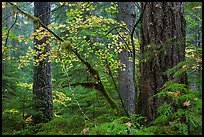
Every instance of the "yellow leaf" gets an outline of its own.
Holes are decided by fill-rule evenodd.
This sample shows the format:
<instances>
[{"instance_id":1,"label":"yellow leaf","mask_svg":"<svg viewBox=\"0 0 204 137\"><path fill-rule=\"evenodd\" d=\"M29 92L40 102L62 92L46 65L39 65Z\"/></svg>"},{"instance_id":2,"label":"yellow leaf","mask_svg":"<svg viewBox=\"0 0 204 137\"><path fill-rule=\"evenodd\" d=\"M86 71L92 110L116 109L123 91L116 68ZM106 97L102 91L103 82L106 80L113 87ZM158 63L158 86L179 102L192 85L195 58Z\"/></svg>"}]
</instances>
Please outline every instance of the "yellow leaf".
<instances>
[{"instance_id":1,"label":"yellow leaf","mask_svg":"<svg viewBox=\"0 0 204 137\"><path fill-rule=\"evenodd\" d=\"M29 41L27 40L25 40L25 44L28 44Z\"/></svg>"},{"instance_id":2,"label":"yellow leaf","mask_svg":"<svg viewBox=\"0 0 204 137\"><path fill-rule=\"evenodd\" d=\"M168 94L171 94L175 96L175 97L179 97L181 94L181 92L179 91L175 91L173 92L169 91Z\"/></svg>"},{"instance_id":3,"label":"yellow leaf","mask_svg":"<svg viewBox=\"0 0 204 137\"><path fill-rule=\"evenodd\" d=\"M193 9L199 9L203 7L201 6L196 6L191 9L195 10Z\"/></svg>"},{"instance_id":4,"label":"yellow leaf","mask_svg":"<svg viewBox=\"0 0 204 137\"><path fill-rule=\"evenodd\" d=\"M66 27L66 25L64 24L60 24L59 27Z\"/></svg>"},{"instance_id":5,"label":"yellow leaf","mask_svg":"<svg viewBox=\"0 0 204 137\"><path fill-rule=\"evenodd\" d=\"M16 25L21 25L21 22L17 22Z\"/></svg>"},{"instance_id":6,"label":"yellow leaf","mask_svg":"<svg viewBox=\"0 0 204 137\"><path fill-rule=\"evenodd\" d=\"M60 5L63 5L63 2L59 2Z\"/></svg>"},{"instance_id":7,"label":"yellow leaf","mask_svg":"<svg viewBox=\"0 0 204 137\"><path fill-rule=\"evenodd\" d=\"M24 24L28 24L28 22L26 21L24 21Z\"/></svg>"},{"instance_id":8,"label":"yellow leaf","mask_svg":"<svg viewBox=\"0 0 204 137\"><path fill-rule=\"evenodd\" d=\"M32 35L28 38L31 40L33 40L34 36Z\"/></svg>"},{"instance_id":9,"label":"yellow leaf","mask_svg":"<svg viewBox=\"0 0 204 137\"><path fill-rule=\"evenodd\" d=\"M36 29L36 31L37 35L40 31L41 33L41 30L43 29L40 28Z\"/></svg>"},{"instance_id":10,"label":"yellow leaf","mask_svg":"<svg viewBox=\"0 0 204 137\"><path fill-rule=\"evenodd\" d=\"M19 34L18 37L18 41L21 42L24 38L24 36Z\"/></svg>"},{"instance_id":11,"label":"yellow leaf","mask_svg":"<svg viewBox=\"0 0 204 137\"><path fill-rule=\"evenodd\" d=\"M183 106L190 106L190 99L189 101L185 101L183 104Z\"/></svg>"},{"instance_id":12,"label":"yellow leaf","mask_svg":"<svg viewBox=\"0 0 204 137\"><path fill-rule=\"evenodd\" d=\"M11 57L9 56L3 59L4 60L11 60Z\"/></svg>"},{"instance_id":13,"label":"yellow leaf","mask_svg":"<svg viewBox=\"0 0 204 137\"><path fill-rule=\"evenodd\" d=\"M5 8L5 2L2 2L2 8Z\"/></svg>"},{"instance_id":14,"label":"yellow leaf","mask_svg":"<svg viewBox=\"0 0 204 137\"><path fill-rule=\"evenodd\" d=\"M129 126L130 128L131 124L132 123L128 122L124 124L128 126Z\"/></svg>"},{"instance_id":15,"label":"yellow leaf","mask_svg":"<svg viewBox=\"0 0 204 137\"><path fill-rule=\"evenodd\" d=\"M53 23L50 24L46 26L50 29L52 29L52 27Z\"/></svg>"},{"instance_id":16,"label":"yellow leaf","mask_svg":"<svg viewBox=\"0 0 204 137\"><path fill-rule=\"evenodd\" d=\"M85 134L88 130L89 132L89 128L84 128L81 133L81 134Z\"/></svg>"},{"instance_id":17,"label":"yellow leaf","mask_svg":"<svg viewBox=\"0 0 204 137\"><path fill-rule=\"evenodd\" d=\"M56 29L57 29L60 27L58 26L53 27Z\"/></svg>"},{"instance_id":18,"label":"yellow leaf","mask_svg":"<svg viewBox=\"0 0 204 137\"><path fill-rule=\"evenodd\" d=\"M44 43L48 44L49 42L49 40L45 40L47 41Z\"/></svg>"},{"instance_id":19,"label":"yellow leaf","mask_svg":"<svg viewBox=\"0 0 204 137\"><path fill-rule=\"evenodd\" d=\"M6 44L5 43L5 41L2 41L2 45Z\"/></svg>"},{"instance_id":20,"label":"yellow leaf","mask_svg":"<svg viewBox=\"0 0 204 137\"><path fill-rule=\"evenodd\" d=\"M174 95L176 96L174 97L177 97L181 95L181 92L180 91L176 91Z\"/></svg>"}]
</instances>

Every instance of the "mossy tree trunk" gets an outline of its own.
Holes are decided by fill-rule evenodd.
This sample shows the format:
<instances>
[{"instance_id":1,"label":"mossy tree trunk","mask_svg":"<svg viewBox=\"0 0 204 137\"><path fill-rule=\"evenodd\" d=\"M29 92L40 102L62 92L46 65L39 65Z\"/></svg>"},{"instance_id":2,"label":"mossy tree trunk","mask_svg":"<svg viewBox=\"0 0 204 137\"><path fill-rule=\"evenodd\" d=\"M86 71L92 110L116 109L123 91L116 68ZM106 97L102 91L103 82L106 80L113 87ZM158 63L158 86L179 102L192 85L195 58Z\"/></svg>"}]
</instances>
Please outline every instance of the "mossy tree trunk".
<instances>
[{"instance_id":1,"label":"mossy tree trunk","mask_svg":"<svg viewBox=\"0 0 204 137\"><path fill-rule=\"evenodd\" d=\"M148 2L142 18L141 27L141 45L140 49L142 60L140 64L140 82L139 109L140 113L148 118L148 120L152 120L156 118L157 114L156 113L156 109L166 100L163 98L154 98L153 96L157 93L161 91L161 88L164 83L172 78L172 76L169 77L163 74L167 69L171 68L179 63L179 62L184 61L185 57L185 22L183 12L183 4L180 2ZM177 82L180 83L187 84L187 78L186 73L179 78ZM146 2L142 2L142 9L144 6Z\"/></svg>"},{"instance_id":2,"label":"mossy tree trunk","mask_svg":"<svg viewBox=\"0 0 204 137\"><path fill-rule=\"evenodd\" d=\"M52 116L52 102L51 83L51 65L48 61L48 57L45 57L45 58L39 61L39 65L35 66L34 67L33 86L33 90L34 98L33 96L34 102L34 108L37 112L37 114L34 114L33 117L34 123L36 123L47 122L51 120ZM39 18L43 24L48 25L50 22L50 3L48 2L34 2L34 13L35 17L39 17ZM49 45L45 43L48 38L49 37L44 37L43 39L39 40L35 39L34 41L35 43L34 50L38 51L39 52L37 56L33 56L35 60L39 60L39 57L43 54L44 54L50 50L50 46ZM41 54L40 52L39 47L40 44L42 48L42 44L46 44L44 46L44 50ZM34 29L36 29L40 26L36 26L36 28Z\"/></svg>"},{"instance_id":3,"label":"mossy tree trunk","mask_svg":"<svg viewBox=\"0 0 204 137\"><path fill-rule=\"evenodd\" d=\"M120 69L120 66L119 69L119 80L118 87L119 93L123 101L125 109L126 109L129 114L134 114L135 112L135 85L135 81L133 81L133 63L129 60L133 57L131 55L132 53L126 49L121 47L122 48L122 52L119 53L119 62L120 62L125 65L125 70ZM135 21L135 6L134 2L119 2L118 9L119 13L118 14L118 20L119 22L123 21L126 23L126 27L130 30L130 34L132 32ZM121 39L118 41L124 43L123 39ZM130 47L131 47L131 45L127 45Z\"/></svg>"}]
</instances>

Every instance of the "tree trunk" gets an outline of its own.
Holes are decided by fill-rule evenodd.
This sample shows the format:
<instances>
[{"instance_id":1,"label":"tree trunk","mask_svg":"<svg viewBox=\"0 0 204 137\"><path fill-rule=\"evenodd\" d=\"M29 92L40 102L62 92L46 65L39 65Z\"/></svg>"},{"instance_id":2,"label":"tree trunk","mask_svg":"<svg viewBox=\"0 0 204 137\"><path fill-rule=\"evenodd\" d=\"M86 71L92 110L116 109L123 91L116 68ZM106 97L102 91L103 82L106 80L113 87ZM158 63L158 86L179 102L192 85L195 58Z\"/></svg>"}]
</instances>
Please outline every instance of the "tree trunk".
<instances>
[{"instance_id":1,"label":"tree trunk","mask_svg":"<svg viewBox=\"0 0 204 137\"><path fill-rule=\"evenodd\" d=\"M183 12L183 4L180 2L148 2L142 18L141 27L141 45L140 49L142 60L140 64L140 84L139 109L140 113L148 118L148 120L153 120L156 116L156 110L161 104L164 100L164 98L157 99L152 96L161 91L161 88L164 83L173 78L167 76L163 74L167 69L171 68L179 63L179 62L184 61L185 57L185 22ZM177 82L180 83L187 84L187 78L186 73L179 78ZM144 6L146 2L142 2L142 9ZM149 58L148 60L145 56L145 53Z\"/></svg>"},{"instance_id":2,"label":"tree trunk","mask_svg":"<svg viewBox=\"0 0 204 137\"><path fill-rule=\"evenodd\" d=\"M125 69L126 70L123 70L119 68L119 86L118 84L119 93L123 101L125 109L126 109L129 114L134 114L135 112L135 81L133 81L133 63L128 59L131 58L130 52L126 51L128 50L123 48L122 50L123 51L119 53L119 62L120 62L126 66ZM134 2L119 2L118 9L119 13L118 14L118 20L119 22L123 21L126 23L126 27L130 30L130 34L132 30L135 22L135 6ZM125 42L121 39L118 41L123 42ZM131 46L130 44L129 47Z\"/></svg>"},{"instance_id":3,"label":"tree trunk","mask_svg":"<svg viewBox=\"0 0 204 137\"><path fill-rule=\"evenodd\" d=\"M48 61L48 56L41 61L39 61L39 65L38 66L34 66L33 88L34 100L34 108L37 112L37 114L33 115L34 121L34 123L46 122L51 120L52 114L52 102L51 83L51 65ZM50 12L49 14L50 8L50 3L48 2L34 2L34 15L37 17L39 17L43 24L48 25L50 22ZM50 46L44 42L49 38L47 37L42 38L44 39L39 40L35 39L35 44L34 48L37 52L38 51L40 50L36 47L39 45L45 44L45 46L44 47L45 49L43 53L39 53L38 55L34 57L35 60L39 59L39 57L43 54L44 54L50 50ZM36 29L40 26L36 26L38 27L34 29Z\"/></svg>"}]
</instances>

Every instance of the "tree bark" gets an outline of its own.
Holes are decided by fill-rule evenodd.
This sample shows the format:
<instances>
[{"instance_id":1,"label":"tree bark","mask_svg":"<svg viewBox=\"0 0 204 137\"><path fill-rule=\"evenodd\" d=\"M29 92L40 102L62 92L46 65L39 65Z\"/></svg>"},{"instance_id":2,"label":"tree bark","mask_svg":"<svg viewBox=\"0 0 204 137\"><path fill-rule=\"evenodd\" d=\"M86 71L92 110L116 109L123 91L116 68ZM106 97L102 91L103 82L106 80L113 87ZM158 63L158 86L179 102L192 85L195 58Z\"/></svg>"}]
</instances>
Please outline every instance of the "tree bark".
<instances>
[{"instance_id":1,"label":"tree bark","mask_svg":"<svg viewBox=\"0 0 204 137\"><path fill-rule=\"evenodd\" d=\"M142 60L140 64L140 84L139 107L139 113L145 116L150 120L155 119L157 115L155 110L166 100L163 98L155 98L152 96L161 91L161 88L163 84L172 78L172 76L169 77L163 74L167 69L171 68L179 63L179 62L184 61L185 57L185 22L183 10L183 4L180 2L148 2L142 18L141 27L141 43L140 52ZM179 83L187 84L187 77L185 73L176 81ZM142 2L142 9L144 6L146 2ZM148 55L149 59L145 58L145 54Z\"/></svg>"},{"instance_id":2,"label":"tree bark","mask_svg":"<svg viewBox=\"0 0 204 137\"><path fill-rule=\"evenodd\" d=\"M33 91L34 97L33 96L34 102L34 108L37 112L37 114L33 115L33 119L35 124L43 122L47 122L51 120L52 116L52 101L51 82L51 65L48 61L48 56L41 61L39 61L39 65L38 66L34 66L33 87ZM50 22L50 12L49 14L50 8L50 3L48 2L34 2L34 13L35 17L39 17L39 18L43 24L48 25ZM45 44L45 46L44 47L45 49L43 53L40 53L36 56L34 56L35 61L36 60L43 54L44 54L50 50L50 46L44 42L49 38L47 37L42 38L44 39L38 40L36 39L34 40L35 44L34 48L37 52L38 51L40 50L36 47L39 45ZM34 29L36 29L40 26L36 26L38 27Z\"/></svg>"},{"instance_id":3,"label":"tree bark","mask_svg":"<svg viewBox=\"0 0 204 137\"><path fill-rule=\"evenodd\" d=\"M133 63L128 59L131 58L132 58L130 54L131 54L128 50L123 48L121 53L119 53L119 62L120 62L126 66L124 71L119 68L119 86L118 84L119 93L123 101L125 109L126 109L129 114L134 114L135 112L135 81L133 81ZM124 21L126 24L126 26L130 31L131 34L135 21L135 6L134 2L119 2L118 9L119 13L118 14L118 21ZM121 38L119 41L120 42L124 42ZM131 46L130 44L129 46Z\"/></svg>"}]
</instances>

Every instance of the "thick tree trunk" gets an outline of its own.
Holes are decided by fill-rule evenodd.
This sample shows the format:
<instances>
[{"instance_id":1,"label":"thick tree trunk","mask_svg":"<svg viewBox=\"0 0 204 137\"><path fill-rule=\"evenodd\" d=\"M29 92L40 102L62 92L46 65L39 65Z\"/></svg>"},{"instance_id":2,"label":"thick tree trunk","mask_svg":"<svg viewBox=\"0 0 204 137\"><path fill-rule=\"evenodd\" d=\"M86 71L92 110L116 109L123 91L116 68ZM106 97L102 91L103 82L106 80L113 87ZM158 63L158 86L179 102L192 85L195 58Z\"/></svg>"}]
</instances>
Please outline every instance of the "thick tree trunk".
<instances>
[{"instance_id":1,"label":"thick tree trunk","mask_svg":"<svg viewBox=\"0 0 204 137\"><path fill-rule=\"evenodd\" d=\"M48 57L46 57L46 58L41 61L40 61L38 66L34 66L33 88L34 100L34 107L35 109L38 113L34 115L33 114L34 122L35 123L46 122L51 120L52 114L52 102L51 83L51 65L48 61ZM48 2L34 2L34 15L37 17L39 17L43 24L48 25L50 22L50 12L49 14L50 8L50 3ZM45 37L44 38L40 40L36 40L35 38L35 45L34 49L37 51L39 51L40 50L36 47L39 45L41 45L49 38ZM45 51L44 52L40 54L40 52L38 55L34 57L36 59L34 60L39 59L40 55L43 54L44 54L50 50L50 48L48 44L45 44L44 49L45 47Z\"/></svg>"},{"instance_id":2,"label":"thick tree trunk","mask_svg":"<svg viewBox=\"0 0 204 137\"><path fill-rule=\"evenodd\" d=\"M143 60L140 65L140 88L139 105L139 109L140 113L148 118L148 120L153 120L156 116L156 110L161 104L164 100L164 98L157 99L152 96L161 91L161 88L164 83L172 78L167 76L163 74L167 69L171 68L179 63L179 62L184 61L185 57L185 22L183 14L183 4L180 2L148 2L142 18L141 27L141 56ZM179 78L177 82L180 83L187 84L187 78L185 74ZM142 2L142 9L144 6L146 2ZM148 60L145 56L145 53L149 58Z\"/></svg>"},{"instance_id":3,"label":"thick tree trunk","mask_svg":"<svg viewBox=\"0 0 204 137\"><path fill-rule=\"evenodd\" d=\"M124 71L119 68L119 88L119 93L123 101L125 109L126 109L129 114L134 114L135 112L135 81L133 81L133 63L128 59L133 58L129 55L132 53L130 53L125 49L124 48L120 54L119 52L119 62L120 62L126 66ZM134 2L119 2L118 9L119 13L118 14L118 22L123 21L125 22L127 27L130 31L131 32L133 28L135 21L135 6ZM121 38L119 41L124 42ZM128 46L131 47L131 45Z\"/></svg>"}]
</instances>

